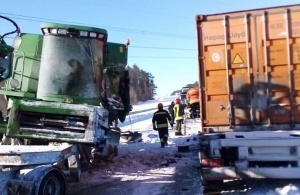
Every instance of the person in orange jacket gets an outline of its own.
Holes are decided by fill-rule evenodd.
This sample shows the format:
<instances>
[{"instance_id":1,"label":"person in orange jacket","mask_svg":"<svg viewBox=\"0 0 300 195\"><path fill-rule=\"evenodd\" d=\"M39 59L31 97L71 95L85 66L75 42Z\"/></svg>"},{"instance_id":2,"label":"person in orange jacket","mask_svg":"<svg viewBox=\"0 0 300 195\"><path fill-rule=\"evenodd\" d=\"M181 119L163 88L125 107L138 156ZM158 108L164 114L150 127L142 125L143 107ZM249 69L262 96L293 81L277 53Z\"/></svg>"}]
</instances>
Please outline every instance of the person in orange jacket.
<instances>
[{"instance_id":1,"label":"person in orange jacket","mask_svg":"<svg viewBox=\"0 0 300 195\"><path fill-rule=\"evenodd\" d=\"M198 117L197 110L199 110L199 92L196 88L192 87L189 87L191 88L187 91L186 95L187 101L188 99L189 106L191 110L191 118L195 118Z\"/></svg>"}]
</instances>

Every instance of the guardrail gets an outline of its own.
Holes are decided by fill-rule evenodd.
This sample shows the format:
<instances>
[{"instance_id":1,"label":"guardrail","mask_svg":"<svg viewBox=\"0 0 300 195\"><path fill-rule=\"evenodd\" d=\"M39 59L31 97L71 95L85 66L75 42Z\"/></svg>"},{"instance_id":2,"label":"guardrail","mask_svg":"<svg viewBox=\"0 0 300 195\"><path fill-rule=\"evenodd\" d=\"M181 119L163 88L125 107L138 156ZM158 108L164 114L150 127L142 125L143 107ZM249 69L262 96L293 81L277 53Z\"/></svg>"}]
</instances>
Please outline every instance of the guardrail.
<instances>
[{"instance_id":1,"label":"guardrail","mask_svg":"<svg viewBox=\"0 0 300 195\"><path fill-rule=\"evenodd\" d=\"M154 111L157 110L157 107L153 108L151 108L137 111L133 111L129 112L129 115L132 115L141 113L150 111ZM169 106L164 106L164 109L167 109L168 107Z\"/></svg>"}]
</instances>

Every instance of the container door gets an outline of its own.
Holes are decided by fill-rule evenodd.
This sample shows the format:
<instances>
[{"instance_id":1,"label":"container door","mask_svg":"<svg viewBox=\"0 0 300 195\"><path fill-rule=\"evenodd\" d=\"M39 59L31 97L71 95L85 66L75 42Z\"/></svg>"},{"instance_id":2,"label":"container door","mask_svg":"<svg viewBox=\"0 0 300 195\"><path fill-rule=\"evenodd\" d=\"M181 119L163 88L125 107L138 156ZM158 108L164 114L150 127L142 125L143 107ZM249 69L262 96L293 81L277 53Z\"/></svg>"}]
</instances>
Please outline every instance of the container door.
<instances>
[{"instance_id":1,"label":"container door","mask_svg":"<svg viewBox=\"0 0 300 195\"><path fill-rule=\"evenodd\" d=\"M265 79L260 82L264 82L266 99L268 99L268 103L265 107L261 108L267 118L269 126L273 126L287 124L289 128L294 127L296 123L300 123L300 111L299 107L300 97L300 36L300 12L291 11L288 9L282 9L281 12L272 13L267 11L262 14L261 18L257 18L257 22L260 26L258 33L262 35L259 38L259 50L263 52L263 59L259 65L260 74L263 74ZM261 116L256 118L256 122L258 122L265 119Z\"/></svg>"},{"instance_id":2,"label":"container door","mask_svg":"<svg viewBox=\"0 0 300 195\"><path fill-rule=\"evenodd\" d=\"M300 10L297 6L233 13L200 17L197 20L197 28L199 59L199 77L201 89L202 119L203 125L208 127L217 126L226 126L228 125L234 129L260 130L264 129L271 130L282 130L299 129L300 115Z\"/></svg>"},{"instance_id":3,"label":"container door","mask_svg":"<svg viewBox=\"0 0 300 195\"><path fill-rule=\"evenodd\" d=\"M250 58L250 51L251 39L248 32L249 30L249 25L245 21L245 17L240 17L233 19L229 19L225 17L224 19L215 21L206 22L201 24L202 44L203 48L199 49L203 51L204 58L203 65L201 59L200 64L202 70L200 74L201 79L205 87L202 91L203 105L202 105L204 113L203 115L205 125L231 125L238 124L242 125L251 123L250 111L251 105L251 92L250 88L251 84L252 68Z\"/></svg>"}]
</instances>

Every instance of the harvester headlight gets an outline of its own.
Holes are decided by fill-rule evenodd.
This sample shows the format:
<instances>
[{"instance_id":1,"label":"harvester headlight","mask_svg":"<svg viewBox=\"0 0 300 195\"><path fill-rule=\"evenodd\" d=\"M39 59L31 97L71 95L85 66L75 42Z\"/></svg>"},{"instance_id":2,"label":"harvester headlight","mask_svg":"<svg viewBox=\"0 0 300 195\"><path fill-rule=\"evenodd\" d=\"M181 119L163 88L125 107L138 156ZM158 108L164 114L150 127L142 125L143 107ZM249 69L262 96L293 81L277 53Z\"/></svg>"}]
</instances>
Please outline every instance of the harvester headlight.
<instances>
[{"instance_id":1,"label":"harvester headlight","mask_svg":"<svg viewBox=\"0 0 300 195\"><path fill-rule=\"evenodd\" d=\"M80 36L86 36L84 37L88 36L88 32L86 31L80 31Z\"/></svg>"},{"instance_id":2,"label":"harvester headlight","mask_svg":"<svg viewBox=\"0 0 300 195\"><path fill-rule=\"evenodd\" d=\"M105 35L103 34L99 34L98 37L99 38L101 39L104 38Z\"/></svg>"},{"instance_id":3,"label":"harvester headlight","mask_svg":"<svg viewBox=\"0 0 300 195\"><path fill-rule=\"evenodd\" d=\"M42 30L44 34L48 34L49 33L48 28L43 28Z\"/></svg>"},{"instance_id":4,"label":"harvester headlight","mask_svg":"<svg viewBox=\"0 0 300 195\"><path fill-rule=\"evenodd\" d=\"M11 79L10 84L12 88L16 88L19 87L19 81L16 79Z\"/></svg>"},{"instance_id":5,"label":"harvester headlight","mask_svg":"<svg viewBox=\"0 0 300 195\"><path fill-rule=\"evenodd\" d=\"M68 97L64 99L64 102L70 104L74 103L73 102L73 99L69 97Z\"/></svg>"},{"instance_id":6,"label":"harvester headlight","mask_svg":"<svg viewBox=\"0 0 300 195\"><path fill-rule=\"evenodd\" d=\"M57 29L51 29L50 32L52 34L57 34Z\"/></svg>"},{"instance_id":7,"label":"harvester headlight","mask_svg":"<svg viewBox=\"0 0 300 195\"><path fill-rule=\"evenodd\" d=\"M90 32L90 37L97 37L97 34L94 32Z\"/></svg>"},{"instance_id":8,"label":"harvester headlight","mask_svg":"<svg viewBox=\"0 0 300 195\"><path fill-rule=\"evenodd\" d=\"M67 30L65 29L58 29L58 34L61 34L66 35L67 34Z\"/></svg>"}]
</instances>

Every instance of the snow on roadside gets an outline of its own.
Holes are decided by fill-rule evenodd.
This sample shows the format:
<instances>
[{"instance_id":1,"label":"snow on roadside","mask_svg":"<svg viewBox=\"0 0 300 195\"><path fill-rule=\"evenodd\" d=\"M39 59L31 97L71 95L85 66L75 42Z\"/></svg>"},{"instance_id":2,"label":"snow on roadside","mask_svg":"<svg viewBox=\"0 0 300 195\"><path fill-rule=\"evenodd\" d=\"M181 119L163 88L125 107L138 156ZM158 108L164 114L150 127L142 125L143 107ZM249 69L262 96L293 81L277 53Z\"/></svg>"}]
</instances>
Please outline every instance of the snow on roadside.
<instances>
[{"instance_id":1,"label":"snow on roadside","mask_svg":"<svg viewBox=\"0 0 300 195\"><path fill-rule=\"evenodd\" d=\"M125 140L121 139L118 156L113 159L113 163L98 162L99 169L93 169L92 173L84 173L81 183L85 186L89 186L94 189L94 194L97 188L108 183L115 183L115 185L109 185L109 188L101 189L104 195L104 191L108 194L141 195L139 194L156 195L190 195L203 194L198 192L200 187L199 166L199 162L197 153L198 149L198 138L196 128L192 128L193 125L199 127L199 123L191 123L187 130L187 136L175 136L174 130L169 130L170 137L168 146L164 148L160 148L159 140L157 137L157 131L150 131L142 134L143 141L139 142L129 143ZM189 146L191 151L186 153L178 153L178 145L185 145ZM93 193L86 190L83 192L88 195ZM140 123L149 124L149 120ZM165 163L167 159L169 162L167 167ZM73 186L73 192L77 188Z\"/></svg>"},{"instance_id":2,"label":"snow on roadside","mask_svg":"<svg viewBox=\"0 0 300 195\"><path fill-rule=\"evenodd\" d=\"M131 111L135 112L133 111L138 111L151 108L157 108L157 104L160 103L161 103L165 106L166 106L170 105L173 100L175 103L175 99L179 97L177 96L169 96L167 97L156 97L156 99L147 101L145 102L139 102L135 105L133 105L133 110Z\"/></svg>"},{"instance_id":3,"label":"snow on roadside","mask_svg":"<svg viewBox=\"0 0 300 195\"><path fill-rule=\"evenodd\" d=\"M191 150L197 145L197 141L192 140L197 136L200 126L199 121L194 120L187 124L187 136L175 137L174 130L170 130L169 146L165 148L161 148L157 136L157 132L152 130L151 118L154 111L144 114L137 114L130 116L128 121L120 124L122 131L135 131L142 132L143 142L127 143L126 140L121 140L119 151L119 155L114 159L112 163L99 162L98 167L91 172L83 174L82 182L78 185L73 185L70 195L81 194L89 195L100 194L137 195L141 194L154 195L198 195L202 194L199 184L199 171L197 168L199 165L198 155L195 155L197 149L188 153L182 154L181 159L173 156L179 152L177 146L186 144L190 145ZM262 180L255 180L251 182L248 188L239 192L232 189L222 192L223 195L236 195L240 194L249 195L300 195L300 180L270 180L264 179ZM140 110L152 108L156 108L158 102L163 102L164 105L168 105L178 97L170 96L170 99L159 99L149 102L141 103L133 106L133 110ZM159 166L167 158L175 159L177 163L172 163L167 166Z\"/></svg>"}]
</instances>

